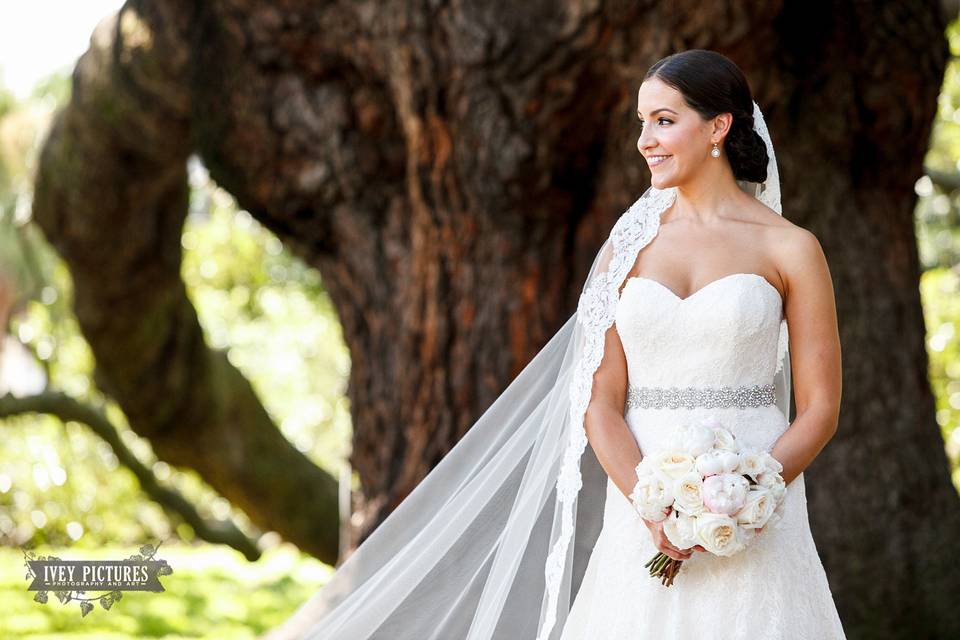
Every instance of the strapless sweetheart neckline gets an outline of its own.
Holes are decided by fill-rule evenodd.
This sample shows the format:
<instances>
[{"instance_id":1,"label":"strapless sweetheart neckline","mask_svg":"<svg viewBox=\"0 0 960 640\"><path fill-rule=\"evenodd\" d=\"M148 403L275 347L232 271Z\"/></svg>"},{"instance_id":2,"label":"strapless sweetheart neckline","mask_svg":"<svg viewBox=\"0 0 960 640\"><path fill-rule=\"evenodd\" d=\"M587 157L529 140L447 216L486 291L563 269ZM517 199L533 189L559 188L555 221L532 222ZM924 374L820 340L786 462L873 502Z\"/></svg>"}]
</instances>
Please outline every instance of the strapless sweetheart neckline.
<instances>
[{"instance_id":1,"label":"strapless sweetheart neckline","mask_svg":"<svg viewBox=\"0 0 960 640\"><path fill-rule=\"evenodd\" d=\"M654 279L643 276L631 276L627 278L627 283L631 280L644 280L652 283L665 291L681 303L687 302L701 293L715 285L724 281L738 277L749 277L758 278L770 290L774 292L783 304L783 298L778 289L773 285L762 275L750 272L739 272L725 275L713 280L709 282L686 297L681 297L668 287L662 283Z\"/></svg>"},{"instance_id":2,"label":"strapless sweetheart neckline","mask_svg":"<svg viewBox=\"0 0 960 640\"><path fill-rule=\"evenodd\" d=\"M668 589L648 576L649 559L659 551L630 500L608 476L602 526L563 626L561 640L608 640L714 638L755 638L841 640L845 637L807 518L803 473L788 485L779 531L765 529L754 548L726 558L700 552L687 561L674 586ZM616 306L614 320L627 378L622 418L643 457L672 451L684 425L705 418L718 419L742 445L769 453L790 426L790 398L787 394L789 336L780 290L758 272L739 272L718 277L683 299L659 280L630 274ZM803 629L802 635L791 635L793 629Z\"/></svg>"}]
</instances>

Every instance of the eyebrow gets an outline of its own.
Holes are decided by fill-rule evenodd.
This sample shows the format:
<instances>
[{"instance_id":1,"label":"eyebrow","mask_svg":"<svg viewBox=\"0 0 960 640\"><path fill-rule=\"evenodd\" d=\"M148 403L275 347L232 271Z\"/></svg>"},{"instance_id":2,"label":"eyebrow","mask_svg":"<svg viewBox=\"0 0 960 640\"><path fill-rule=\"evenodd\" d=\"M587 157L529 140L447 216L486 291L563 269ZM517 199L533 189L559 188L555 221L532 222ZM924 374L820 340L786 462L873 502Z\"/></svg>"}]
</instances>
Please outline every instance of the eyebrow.
<instances>
[{"instance_id":1,"label":"eyebrow","mask_svg":"<svg viewBox=\"0 0 960 640\"><path fill-rule=\"evenodd\" d=\"M668 111L676 115L677 115L677 112L672 110L673 109L665 108L660 108L651 112L651 116L656 114L662 111ZM638 108L637 114L642 117L642 114Z\"/></svg>"}]
</instances>

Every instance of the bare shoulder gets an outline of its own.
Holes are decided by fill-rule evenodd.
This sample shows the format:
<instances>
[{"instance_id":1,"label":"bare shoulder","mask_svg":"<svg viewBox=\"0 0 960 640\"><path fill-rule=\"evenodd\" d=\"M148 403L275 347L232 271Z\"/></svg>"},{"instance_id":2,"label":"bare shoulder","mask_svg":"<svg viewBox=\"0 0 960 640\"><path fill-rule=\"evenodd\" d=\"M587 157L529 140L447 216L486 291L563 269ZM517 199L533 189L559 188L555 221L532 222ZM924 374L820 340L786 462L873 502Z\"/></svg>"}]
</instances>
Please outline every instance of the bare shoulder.
<instances>
[{"instance_id":1,"label":"bare shoulder","mask_svg":"<svg viewBox=\"0 0 960 640\"><path fill-rule=\"evenodd\" d=\"M752 199L752 206L750 213L758 223L763 224L775 229L802 229L780 214L765 204L756 199Z\"/></svg>"},{"instance_id":2,"label":"bare shoulder","mask_svg":"<svg viewBox=\"0 0 960 640\"><path fill-rule=\"evenodd\" d=\"M753 222L763 227L763 237L775 258L783 255L786 250L803 251L819 250L819 242L814 234L802 227L798 226L763 203L755 200L749 212Z\"/></svg>"},{"instance_id":3,"label":"bare shoulder","mask_svg":"<svg viewBox=\"0 0 960 640\"><path fill-rule=\"evenodd\" d=\"M773 245L774 257L788 297L793 292L804 292L802 297L809 301L813 295L833 298L833 287L827 259L817 236L809 230L791 223L789 228L785 227L778 230Z\"/></svg>"},{"instance_id":4,"label":"bare shoulder","mask_svg":"<svg viewBox=\"0 0 960 640\"><path fill-rule=\"evenodd\" d=\"M784 292L789 296L790 291L802 288L803 283L817 287L832 287L826 258L818 238L814 233L792 222L761 202L755 201L750 212L756 222L764 227L762 235L765 248L780 277Z\"/></svg>"},{"instance_id":5,"label":"bare shoulder","mask_svg":"<svg viewBox=\"0 0 960 640\"><path fill-rule=\"evenodd\" d=\"M795 224L766 206L761 204L764 210L772 216L768 219L767 236L769 247L777 264L788 270L793 270L813 267L815 263L822 260L825 265L825 256L818 238L815 234L805 228Z\"/></svg>"}]
</instances>

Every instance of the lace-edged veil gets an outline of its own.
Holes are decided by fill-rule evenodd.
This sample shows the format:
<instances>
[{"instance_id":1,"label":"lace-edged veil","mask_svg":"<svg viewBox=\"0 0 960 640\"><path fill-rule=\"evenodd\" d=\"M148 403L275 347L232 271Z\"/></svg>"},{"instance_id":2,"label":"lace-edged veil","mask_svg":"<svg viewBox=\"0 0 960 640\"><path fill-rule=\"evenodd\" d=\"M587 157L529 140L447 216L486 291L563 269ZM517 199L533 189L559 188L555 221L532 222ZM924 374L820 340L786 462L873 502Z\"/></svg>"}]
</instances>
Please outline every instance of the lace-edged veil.
<instances>
[{"instance_id":1,"label":"lace-edged veil","mask_svg":"<svg viewBox=\"0 0 960 640\"><path fill-rule=\"evenodd\" d=\"M593 261L576 311L419 485L346 560L323 587L265 639L294 638L334 640L558 640L602 525L607 477L588 442L583 420L592 392L593 376L602 359L606 332L613 324L621 286L641 249L657 235L661 215L676 198L676 187L661 190L651 186L622 214ZM737 184L781 215L779 176L772 143L759 107L754 103L754 128L766 143L768 154L766 182ZM789 421L790 367L786 320L781 322L776 375L776 403Z\"/></svg>"}]
</instances>

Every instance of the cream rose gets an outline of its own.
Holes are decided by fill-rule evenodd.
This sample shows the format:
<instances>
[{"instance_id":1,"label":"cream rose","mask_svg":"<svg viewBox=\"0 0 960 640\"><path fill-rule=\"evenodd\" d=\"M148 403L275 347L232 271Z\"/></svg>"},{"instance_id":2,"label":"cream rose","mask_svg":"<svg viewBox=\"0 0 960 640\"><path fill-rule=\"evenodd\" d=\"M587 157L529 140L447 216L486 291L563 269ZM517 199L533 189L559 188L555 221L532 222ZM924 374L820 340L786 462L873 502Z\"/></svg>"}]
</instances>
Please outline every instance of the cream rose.
<instances>
[{"instance_id":1,"label":"cream rose","mask_svg":"<svg viewBox=\"0 0 960 640\"><path fill-rule=\"evenodd\" d=\"M686 474L694 469L694 457L683 452L665 451L653 455L651 464L659 471L671 479L674 480Z\"/></svg>"},{"instance_id":2,"label":"cream rose","mask_svg":"<svg viewBox=\"0 0 960 640\"><path fill-rule=\"evenodd\" d=\"M762 454L764 465L766 469L775 473L782 473L783 467L781 463L769 452L764 451Z\"/></svg>"},{"instance_id":3,"label":"cream rose","mask_svg":"<svg viewBox=\"0 0 960 640\"><path fill-rule=\"evenodd\" d=\"M786 490L786 486L782 477L777 473L768 471L762 473L757 476L757 481L760 486L770 490L776 502L780 502L784 497Z\"/></svg>"},{"instance_id":4,"label":"cream rose","mask_svg":"<svg viewBox=\"0 0 960 640\"><path fill-rule=\"evenodd\" d=\"M703 480L700 474L696 471L691 471L674 481L674 508L686 514L695 516L703 512L705 508L702 495Z\"/></svg>"},{"instance_id":5,"label":"cream rose","mask_svg":"<svg viewBox=\"0 0 960 640\"><path fill-rule=\"evenodd\" d=\"M746 546L746 538L740 531L735 520L728 515L705 512L696 519L697 530L696 535L699 544L709 552L719 556L729 556L735 554Z\"/></svg>"},{"instance_id":6,"label":"cream rose","mask_svg":"<svg viewBox=\"0 0 960 640\"><path fill-rule=\"evenodd\" d=\"M736 472L745 475L749 475L752 479L756 481L758 476L766 470L766 464L761 452L751 448L743 448L739 454L739 463Z\"/></svg>"},{"instance_id":7,"label":"cream rose","mask_svg":"<svg viewBox=\"0 0 960 640\"><path fill-rule=\"evenodd\" d=\"M775 501L771 492L764 488L753 488L748 493L743 506L734 516L738 524L746 528L756 529L765 526L775 508Z\"/></svg>"}]
</instances>

